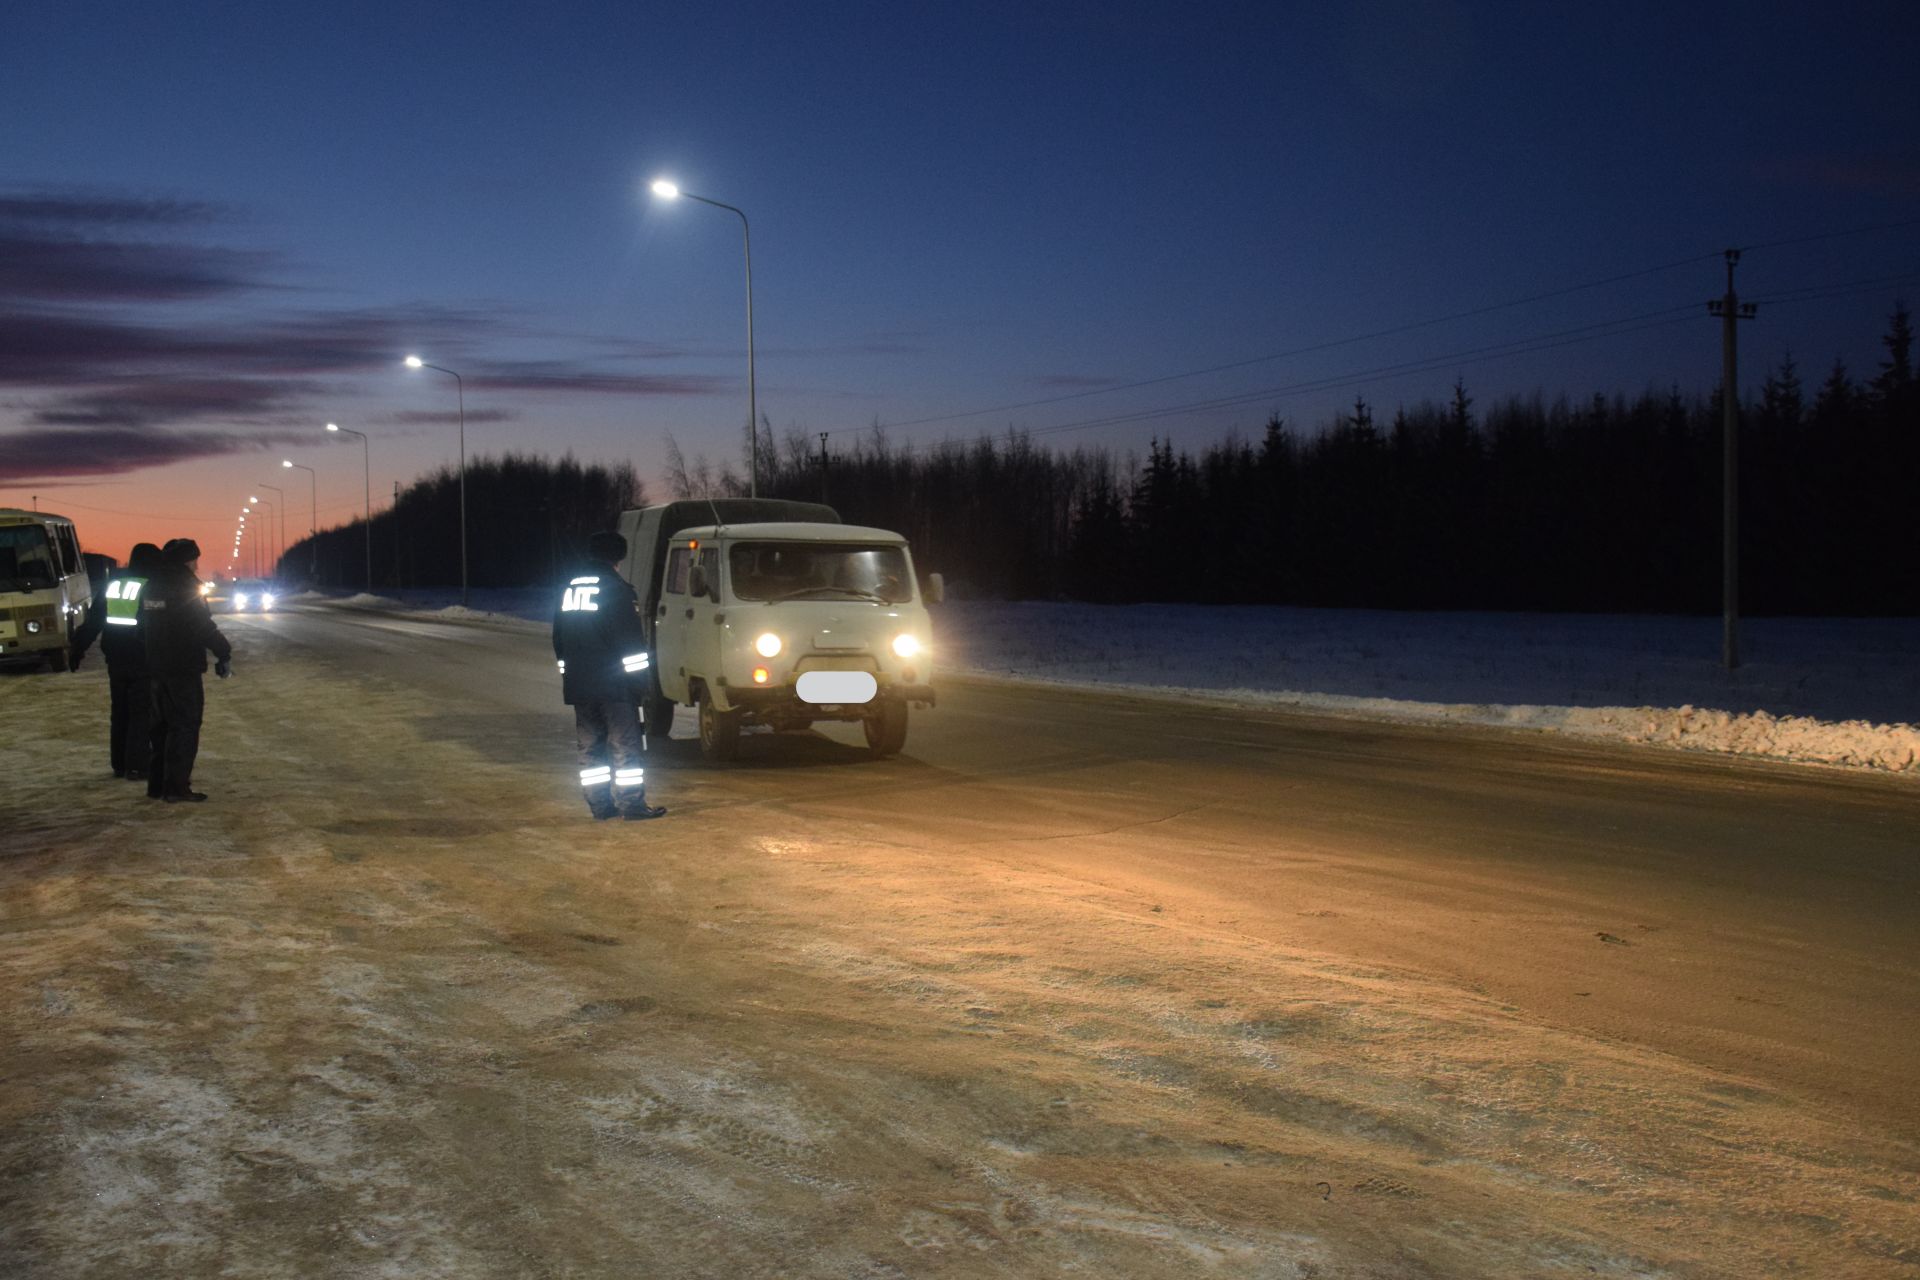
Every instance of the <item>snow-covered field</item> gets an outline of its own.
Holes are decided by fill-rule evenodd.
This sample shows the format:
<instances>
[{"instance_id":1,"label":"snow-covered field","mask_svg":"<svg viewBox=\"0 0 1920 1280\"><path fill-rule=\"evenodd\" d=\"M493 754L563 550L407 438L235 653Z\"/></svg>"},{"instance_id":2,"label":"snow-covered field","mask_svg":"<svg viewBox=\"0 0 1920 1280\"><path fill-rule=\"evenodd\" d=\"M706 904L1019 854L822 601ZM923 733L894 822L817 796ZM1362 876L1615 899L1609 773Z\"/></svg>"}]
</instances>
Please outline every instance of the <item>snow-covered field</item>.
<instances>
[{"instance_id":1,"label":"snow-covered field","mask_svg":"<svg viewBox=\"0 0 1920 1280\"><path fill-rule=\"evenodd\" d=\"M950 672L1366 717L1501 726L1692 749L1920 774L1920 619L1752 619L1742 623L1743 665L1731 674L1721 667L1718 618L1402 612L1251 607L955 602L934 609L941 667ZM551 607L549 591L475 591L464 609L455 590L401 592L399 604L448 616L543 622ZM397 603L360 595L348 603Z\"/></svg>"}]
</instances>

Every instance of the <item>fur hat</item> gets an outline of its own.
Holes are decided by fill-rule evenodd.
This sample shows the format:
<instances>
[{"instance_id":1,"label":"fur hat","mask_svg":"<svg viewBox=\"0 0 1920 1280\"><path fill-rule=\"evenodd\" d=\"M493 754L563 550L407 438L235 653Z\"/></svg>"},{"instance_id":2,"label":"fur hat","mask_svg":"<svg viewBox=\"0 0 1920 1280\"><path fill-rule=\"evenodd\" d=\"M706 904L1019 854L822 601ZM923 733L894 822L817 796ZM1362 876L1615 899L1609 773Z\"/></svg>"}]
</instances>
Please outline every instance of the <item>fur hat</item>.
<instances>
[{"instance_id":1,"label":"fur hat","mask_svg":"<svg viewBox=\"0 0 1920 1280\"><path fill-rule=\"evenodd\" d=\"M188 564L199 559L201 554L201 549L195 541L189 538L178 538L168 542L161 553L165 563L180 565Z\"/></svg>"}]
</instances>

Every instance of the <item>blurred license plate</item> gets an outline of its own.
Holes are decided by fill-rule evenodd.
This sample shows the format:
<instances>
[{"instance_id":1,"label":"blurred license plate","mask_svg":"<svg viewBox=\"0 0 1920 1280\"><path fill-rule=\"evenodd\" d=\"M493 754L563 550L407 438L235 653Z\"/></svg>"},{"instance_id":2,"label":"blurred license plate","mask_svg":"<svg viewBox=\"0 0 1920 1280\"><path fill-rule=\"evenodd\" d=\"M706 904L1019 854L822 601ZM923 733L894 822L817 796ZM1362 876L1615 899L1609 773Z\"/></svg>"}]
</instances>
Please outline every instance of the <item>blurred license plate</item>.
<instances>
[{"instance_id":1,"label":"blurred license plate","mask_svg":"<svg viewBox=\"0 0 1920 1280\"><path fill-rule=\"evenodd\" d=\"M871 701L877 695L877 682L872 674L864 671L809 671L801 674L796 681L796 692L803 701L814 704L863 704Z\"/></svg>"}]
</instances>

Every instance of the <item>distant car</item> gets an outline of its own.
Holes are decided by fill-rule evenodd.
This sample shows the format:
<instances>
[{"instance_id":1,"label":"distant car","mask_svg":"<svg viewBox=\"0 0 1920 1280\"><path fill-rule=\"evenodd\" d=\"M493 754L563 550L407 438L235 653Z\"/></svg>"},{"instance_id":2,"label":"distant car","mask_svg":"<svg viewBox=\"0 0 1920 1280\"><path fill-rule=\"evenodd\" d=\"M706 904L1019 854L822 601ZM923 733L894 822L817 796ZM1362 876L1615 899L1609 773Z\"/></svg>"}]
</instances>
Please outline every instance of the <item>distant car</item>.
<instances>
[{"instance_id":1,"label":"distant car","mask_svg":"<svg viewBox=\"0 0 1920 1280\"><path fill-rule=\"evenodd\" d=\"M252 579L236 581L228 585L221 594L225 596L231 612L268 612L273 608L276 598L273 584L263 580Z\"/></svg>"}]
</instances>

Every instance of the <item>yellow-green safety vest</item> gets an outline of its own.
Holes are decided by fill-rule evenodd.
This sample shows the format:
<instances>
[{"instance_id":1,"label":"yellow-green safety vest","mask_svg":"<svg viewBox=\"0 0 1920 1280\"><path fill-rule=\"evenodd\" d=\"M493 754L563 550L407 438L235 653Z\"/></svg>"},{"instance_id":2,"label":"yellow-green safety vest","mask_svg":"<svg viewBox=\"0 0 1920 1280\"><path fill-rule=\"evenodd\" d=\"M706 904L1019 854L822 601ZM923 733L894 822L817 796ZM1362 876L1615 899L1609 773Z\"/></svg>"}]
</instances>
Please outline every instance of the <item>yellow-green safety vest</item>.
<instances>
[{"instance_id":1,"label":"yellow-green safety vest","mask_svg":"<svg viewBox=\"0 0 1920 1280\"><path fill-rule=\"evenodd\" d=\"M120 626L134 626L138 624L139 595L149 579L136 577L127 577L110 580L106 588L107 610L106 624Z\"/></svg>"}]
</instances>

